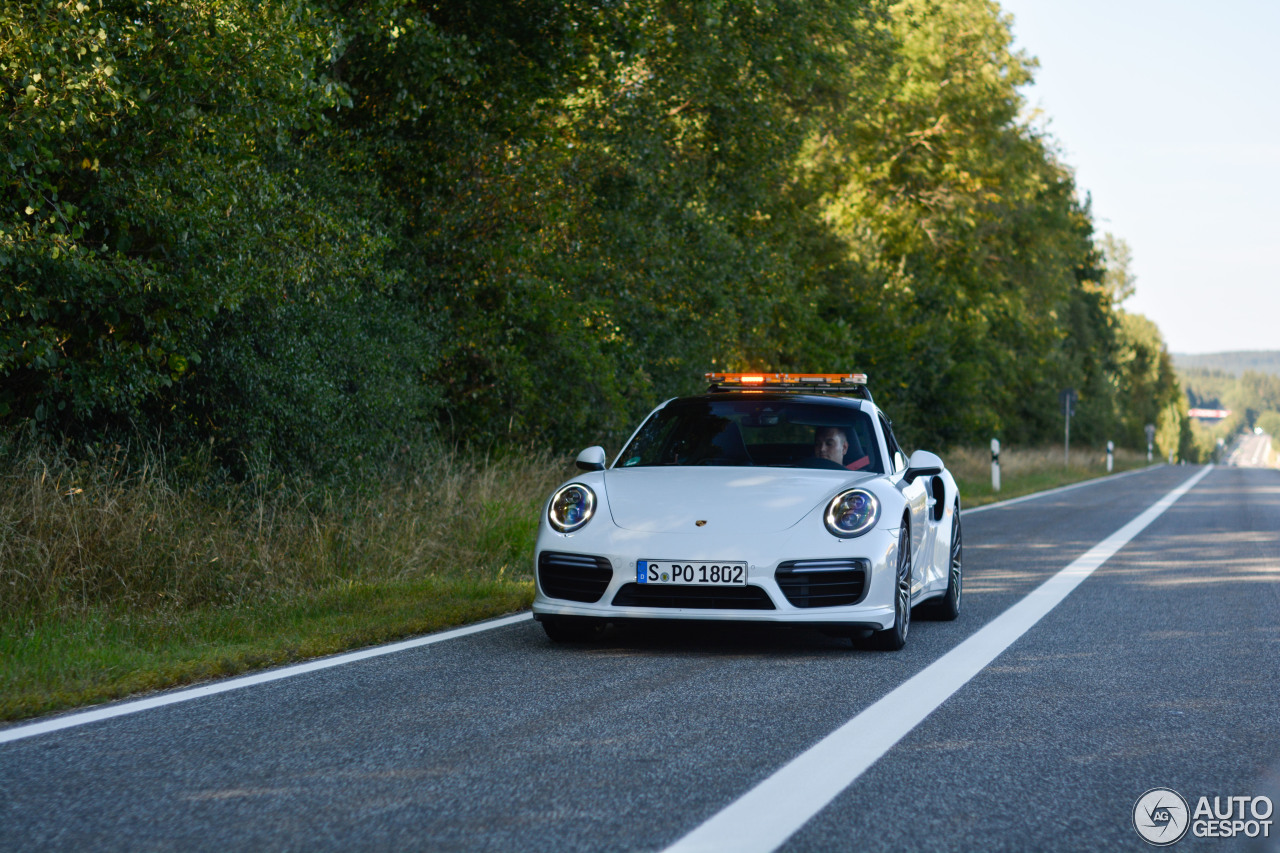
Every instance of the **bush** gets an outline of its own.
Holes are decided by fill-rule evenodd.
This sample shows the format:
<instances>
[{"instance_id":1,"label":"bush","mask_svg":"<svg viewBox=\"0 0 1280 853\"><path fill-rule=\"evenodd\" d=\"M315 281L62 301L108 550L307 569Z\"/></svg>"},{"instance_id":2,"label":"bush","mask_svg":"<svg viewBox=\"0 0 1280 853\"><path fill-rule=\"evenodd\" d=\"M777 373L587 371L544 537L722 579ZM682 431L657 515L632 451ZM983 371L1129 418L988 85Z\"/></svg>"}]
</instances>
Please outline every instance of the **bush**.
<instances>
[{"instance_id":1,"label":"bush","mask_svg":"<svg viewBox=\"0 0 1280 853\"><path fill-rule=\"evenodd\" d=\"M215 324L201 366L182 388L181 409L192 422L188 432L192 444L209 435L222 462L241 472L271 468L325 475L384 463L407 446L429 445L433 434L429 415L438 398L425 380L437 345L435 332L391 296L375 293L349 297L344 301L307 299L279 304L252 304Z\"/></svg>"}]
</instances>

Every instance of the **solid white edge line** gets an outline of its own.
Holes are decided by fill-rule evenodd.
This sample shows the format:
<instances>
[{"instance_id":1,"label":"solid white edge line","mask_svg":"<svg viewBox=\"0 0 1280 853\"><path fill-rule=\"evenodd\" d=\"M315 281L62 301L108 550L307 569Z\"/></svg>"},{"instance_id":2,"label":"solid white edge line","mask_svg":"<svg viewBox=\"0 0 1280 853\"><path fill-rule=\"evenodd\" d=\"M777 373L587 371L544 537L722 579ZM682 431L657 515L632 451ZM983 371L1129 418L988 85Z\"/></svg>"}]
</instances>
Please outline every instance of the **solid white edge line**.
<instances>
[{"instance_id":1,"label":"solid white edge line","mask_svg":"<svg viewBox=\"0 0 1280 853\"><path fill-rule=\"evenodd\" d=\"M1178 499L1202 480L1214 468L1210 464L1081 556L943 656L860 713L671 846L665 853L688 853L732 850L738 853L768 853L775 850L885 754L891 748L1069 595L1079 584L1170 507Z\"/></svg>"},{"instance_id":2,"label":"solid white edge line","mask_svg":"<svg viewBox=\"0 0 1280 853\"><path fill-rule=\"evenodd\" d=\"M166 693L144 699L130 701L0 730L0 744L99 721L283 679L428 645L529 620L533 617L529 611L390 644L318 659L299 664Z\"/></svg>"},{"instance_id":3,"label":"solid white edge line","mask_svg":"<svg viewBox=\"0 0 1280 853\"><path fill-rule=\"evenodd\" d=\"M971 508L962 507L962 512L967 515L1000 508L1089 486L1109 482L1138 474L1145 473L1165 467L1165 463L1159 463L1114 474L1108 474L1071 484L1000 501Z\"/></svg>"}]
</instances>

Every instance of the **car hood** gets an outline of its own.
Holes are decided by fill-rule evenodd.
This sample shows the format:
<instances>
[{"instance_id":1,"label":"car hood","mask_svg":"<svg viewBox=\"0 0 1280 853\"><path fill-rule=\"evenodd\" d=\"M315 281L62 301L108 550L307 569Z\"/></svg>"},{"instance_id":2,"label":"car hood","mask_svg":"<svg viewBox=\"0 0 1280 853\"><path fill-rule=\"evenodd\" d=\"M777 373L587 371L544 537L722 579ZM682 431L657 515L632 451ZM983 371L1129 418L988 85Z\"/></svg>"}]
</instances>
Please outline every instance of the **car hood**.
<instances>
[{"instance_id":1,"label":"car hood","mask_svg":"<svg viewBox=\"0 0 1280 853\"><path fill-rule=\"evenodd\" d=\"M611 516L619 528L647 532L692 533L700 520L715 531L739 530L745 533L772 533L790 528L840 488L867 479L869 475L831 470L752 467L691 467L666 466L607 470L605 484Z\"/></svg>"}]
</instances>

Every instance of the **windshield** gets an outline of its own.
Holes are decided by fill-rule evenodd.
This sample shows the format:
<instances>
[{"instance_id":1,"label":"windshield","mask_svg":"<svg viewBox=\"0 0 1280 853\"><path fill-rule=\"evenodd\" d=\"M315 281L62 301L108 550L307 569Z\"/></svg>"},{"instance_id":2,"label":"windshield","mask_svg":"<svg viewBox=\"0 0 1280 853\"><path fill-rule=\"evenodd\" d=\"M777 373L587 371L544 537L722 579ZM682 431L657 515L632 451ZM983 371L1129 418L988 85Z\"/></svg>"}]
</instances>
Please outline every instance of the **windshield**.
<instances>
[{"instance_id":1,"label":"windshield","mask_svg":"<svg viewBox=\"0 0 1280 853\"><path fill-rule=\"evenodd\" d=\"M845 404L778 400L714 400L699 398L673 402L652 415L623 451L618 467L670 465L702 465L800 467L884 472L870 417L857 408Z\"/></svg>"}]
</instances>

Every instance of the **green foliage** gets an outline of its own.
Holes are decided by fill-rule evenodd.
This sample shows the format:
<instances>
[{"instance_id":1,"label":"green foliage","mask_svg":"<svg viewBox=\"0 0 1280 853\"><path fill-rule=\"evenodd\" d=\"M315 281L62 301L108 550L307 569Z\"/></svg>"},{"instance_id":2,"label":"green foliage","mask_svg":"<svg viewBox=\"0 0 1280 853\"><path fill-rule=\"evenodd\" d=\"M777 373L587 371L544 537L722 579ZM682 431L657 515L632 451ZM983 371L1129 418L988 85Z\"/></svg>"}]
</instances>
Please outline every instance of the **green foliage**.
<instances>
[{"instance_id":1,"label":"green foliage","mask_svg":"<svg viewBox=\"0 0 1280 853\"><path fill-rule=\"evenodd\" d=\"M245 452L293 461L321 446L323 454L347 454L367 424L422 419L422 405L406 420L403 409L422 394L422 377L432 342L386 322L401 273L383 262L392 244L376 194L334 165L335 144L324 135L324 115L348 99L327 68L335 33L307 2L264 4L226 0L181 4L39 2L0 13L7 69L4 182L0 183L0 271L6 282L0 326L0 418L37 421L46 430L94 431L125 423L171 435L218 436L232 459ZM377 395L390 404L372 413L368 396L348 391L354 373L385 374L390 363L406 381Z\"/></svg>"},{"instance_id":2,"label":"green foliage","mask_svg":"<svg viewBox=\"0 0 1280 853\"><path fill-rule=\"evenodd\" d=\"M1224 437L1241 431L1254 429L1262 413L1269 411L1280 411L1280 376L1270 373L1247 370L1238 375L1215 369L1188 367L1179 370L1190 407L1227 409L1232 413L1218 426L1217 434Z\"/></svg>"},{"instance_id":3,"label":"green foliage","mask_svg":"<svg viewBox=\"0 0 1280 853\"><path fill-rule=\"evenodd\" d=\"M282 304L248 303L243 314L223 318L212 330L204 368L183 387L183 409L190 419L187 431L210 434L223 456L241 470L309 469L321 472L348 470L364 462L382 465L409 444L420 445L431 429L423 415L435 401L428 386L419 380L427 367L419 354L430 352L434 340L390 299L379 294L356 294L343 301L306 299Z\"/></svg>"},{"instance_id":4,"label":"green foliage","mask_svg":"<svg viewBox=\"0 0 1280 853\"><path fill-rule=\"evenodd\" d=\"M1250 416L1250 425L1254 425L1254 418L1259 412L1280 410L1280 376L1252 371L1246 371L1226 395L1227 407L1250 411L1255 414Z\"/></svg>"},{"instance_id":5,"label":"green foliage","mask_svg":"<svg viewBox=\"0 0 1280 853\"><path fill-rule=\"evenodd\" d=\"M1264 433L1270 436L1272 448L1280 453L1280 411L1266 411L1259 415L1256 422L1257 427L1262 429Z\"/></svg>"},{"instance_id":6,"label":"green foliage","mask_svg":"<svg viewBox=\"0 0 1280 853\"><path fill-rule=\"evenodd\" d=\"M871 97L841 115L836 134L815 143L814 176L823 183L824 218L834 224L848 270L827 280L821 311L827 331L809 344L798 361L815 363L823 351L835 350L837 363L856 363L874 376L877 394L903 423L907 441L953 443L997 434L1013 442L1045 438L1059 431L1058 391L1069 386L1079 390L1086 417L1091 395L1111 405L1104 386L1113 344L1107 305L1100 300L1088 212L1078 203L1068 170L1057 162L1047 141L1017 118L1022 102L1016 88L1030 80L1030 61L1010 50L1011 36L993 4L974 0L910 0L889 6L884 27L891 45L887 67L866 81Z\"/></svg>"},{"instance_id":7,"label":"green foliage","mask_svg":"<svg viewBox=\"0 0 1280 853\"><path fill-rule=\"evenodd\" d=\"M1132 288L1124 243L1108 235L1095 247L1091 218L1051 140L1020 117L1034 62L1012 50L1008 23L990 0L788 0L590 3L560 0L337 4L316 0L203 0L181 4L39 0L0 11L5 125L0 173L0 425L32 421L47 433L91 437L126 426L213 448L224 463L334 470L435 434L481 445L518 440L564 448L619 441L655 401L698 389L707 369L865 370L908 444L1044 440L1059 435L1058 391L1077 388L1079 439L1141 443L1141 428L1171 403L1169 359L1157 334L1126 317L1117 305Z\"/></svg>"},{"instance_id":8,"label":"green foliage","mask_svg":"<svg viewBox=\"0 0 1280 853\"><path fill-rule=\"evenodd\" d=\"M322 32L301 19L306 7L256 3L92 4L38 0L0 12L0 38L4 43L4 178L0 185L0 251L6 283L0 368L7 378L3 404L12 414L56 426L106 413L128 414L149 395L170 385L200 361L199 340L210 318L249 297L297 285L309 270L329 265L305 233L315 226L288 174L267 152L284 147L288 125L327 105L314 62L323 54Z\"/></svg>"},{"instance_id":9,"label":"green foliage","mask_svg":"<svg viewBox=\"0 0 1280 853\"><path fill-rule=\"evenodd\" d=\"M1106 265L1102 279L1102 283L1113 305L1118 307L1136 292L1136 278L1129 267L1132 261L1132 250L1126 241L1108 232L1101 239L1099 248Z\"/></svg>"},{"instance_id":10,"label":"green foliage","mask_svg":"<svg viewBox=\"0 0 1280 853\"><path fill-rule=\"evenodd\" d=\"M1203 428L1202 448L1212 449L1219 440L1227 444L1238 433L1259 427L1272 436L1272 442L1280 451L1280 424L1276 424L1275 413L1280 410L1280 376L1273 370L1275 353L1260 352L1214 354L1203 356L1176 356L1178 371L1190 407L1199 408L1228 409L1230 413L1223 421ZM1201 456L1207 458L1209 453L1202 451ZM1221 366L1195 366L1200 364ZM1260 370L1250 370L1254 365Z\"/></svg>"},{"instance_id":11,"label":"green foliage","mask_svg":"<svg viewBox=\"0 0 1280 853\"><path fill-rule=\"evenodd\" d=\"M1158 329L1147 317L1120 312L1120 337L1117 440L1129 446L1141 446L1145 441L1144 429L1147 424L1160 425L1170 406L1181 400L1178 380ZM1184 401L1182 408L1183 416L1186 408Z\"/></svg>"}]
</instances>

